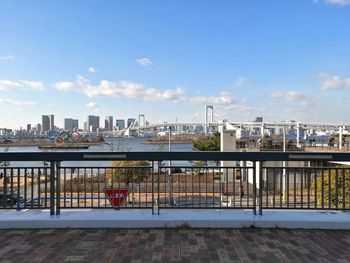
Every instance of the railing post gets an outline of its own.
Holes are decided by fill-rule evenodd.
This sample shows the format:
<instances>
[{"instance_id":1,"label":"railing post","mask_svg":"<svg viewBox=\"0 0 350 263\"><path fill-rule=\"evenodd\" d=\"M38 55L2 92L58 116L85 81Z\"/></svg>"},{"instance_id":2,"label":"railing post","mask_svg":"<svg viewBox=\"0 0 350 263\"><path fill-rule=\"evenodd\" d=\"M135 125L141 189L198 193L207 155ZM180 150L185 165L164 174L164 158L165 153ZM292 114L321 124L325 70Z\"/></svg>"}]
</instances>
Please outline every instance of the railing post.
<instances>
[{"instance_id":1,"label":"railing post","mask_svg":"<svg viewBox=\"0 0 350 263\"><path fill-rule=\"evenodd\" d=\"M3 196L4 206L6 206L6 202L7 190L7 170L5 167L3 177L3 187L2 192L3 190Z\"/></svg>"},{"instance_id":2,"label":"railing post","mask_svg":"<svg viewBox=\"0 0 350 263\"><path fill-rule=\"evenodd\" d=\"M256 188L257 190L256 183L256 161L254 161L253 164L253 208L254 206L253 211L254 215L256 215L256 205L257 193Z\"/></svg>"},{"instance_id":3,"label":"railing post","mask_svg":"<svg viewBox=\"0 0 350 263\"><path fill-rule=\"evenodd\" d=\"M20 171L21 170L17 169L17 196L20 197ZM20 211L21 209L20 204L21 203L17 202L17 211Z\"/></svg>"},{"instance_id":4,"label":"railing post","mask_svg":"<svg viewBox=\"0 0 350 263\"><path fill-rule=\"evenodd\" d=\"M56 162L56 215L59 215L60 213L60 162Z\"/></svg>"},{"instance_id":5,"label":"railing post","mask_svg":"<svg viewBox=\"0 0 350 263\"><path fill-rule=\"evenodd\" d=\"M263 207L262 198L263 193L262 190L263 185L262 182L262 173L263 169L262 171L263 162L261 162L263 161L259 162L259 215L262 215L262 205Z\"/></svg>"},{"instance_id":6,"label":"railing post","mask_svg":"<svg viewBox=\"0 0 350 263\"><path fill-rule=\"evenodd\" d=\"M152 194L152 215L154 215L154 206L155 202L154 201L154 161L152 161L152 167L151 176L151 180L152 186L151 184ZM147 188L147 185L146 186Z\"/></svg>"},{"instance_id":7,"label":"railing post","mask_svg":"<svg viewBox=\"0 0 350 263\"><path fill-rule=\"evenodd\" d=\"M158 176L157 183L158 187L156 188L158 188L157 201L157 212L159 216L160 212L160 171L161 161L158 161Z\"/></svg>"},{"instance_id":8,"label":"railing post","mask_svg":"<svg viewBox=\"0 0 350 263\"><path fill-rule=\"evenodd\" d=\"M55 213L55 163L56 162L52 161L50 163L50 215L54 215Z\"/></svg>"}]
</instances>

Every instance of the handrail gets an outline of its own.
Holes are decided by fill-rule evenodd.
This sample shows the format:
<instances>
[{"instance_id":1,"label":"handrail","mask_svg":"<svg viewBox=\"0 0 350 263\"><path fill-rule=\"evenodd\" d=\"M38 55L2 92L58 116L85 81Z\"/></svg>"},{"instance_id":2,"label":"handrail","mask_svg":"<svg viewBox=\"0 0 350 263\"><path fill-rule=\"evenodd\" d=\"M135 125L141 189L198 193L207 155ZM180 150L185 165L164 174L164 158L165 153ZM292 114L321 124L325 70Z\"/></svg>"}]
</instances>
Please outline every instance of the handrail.
<instances>
[{"instance_id":1,"label":"handrail","mask_svg":"<svg viewBox=\"0 0 350 263\"><path fill-rule=\"evenodd\" d=\"M227 161L231 160L252 161L306 161L310 160L317 161L350 161L350 153L328 152L117 152L119 153L113 152L7 152L5 153L0 153L0 161L78 161L129 160L145 160L149 161L180 160L214 160Z\"/></svg>"}]
</instances>

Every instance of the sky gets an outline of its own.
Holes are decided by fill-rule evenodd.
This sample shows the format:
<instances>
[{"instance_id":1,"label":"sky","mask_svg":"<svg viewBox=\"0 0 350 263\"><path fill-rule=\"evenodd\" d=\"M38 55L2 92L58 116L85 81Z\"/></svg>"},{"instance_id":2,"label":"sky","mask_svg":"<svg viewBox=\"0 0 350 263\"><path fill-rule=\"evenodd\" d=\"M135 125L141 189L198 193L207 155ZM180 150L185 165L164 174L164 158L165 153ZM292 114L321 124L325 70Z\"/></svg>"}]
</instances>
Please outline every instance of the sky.
<instances>
[{"instance_id":1,"label":"sky","mask_svg":"<svg viewBox=\"0 0 350 263\"><path fill-rule=\"evenodd\" d=\"M151 124L166 121L203 121L205 105L213 105L215 120L248 121L262 115L266 121L294 120L308 122L349 122L350 105L348 101L350 86L350 0L213 0L135 1L66 0L38 1L0 0L0 127L14 128L25 127L27 123L40 123L42 114L55 114L55 125L63 127L63 119L67 117L78 118L80 128L89 115L112 116L121 120L143 114Z\"/></svg>"}]
</instances>

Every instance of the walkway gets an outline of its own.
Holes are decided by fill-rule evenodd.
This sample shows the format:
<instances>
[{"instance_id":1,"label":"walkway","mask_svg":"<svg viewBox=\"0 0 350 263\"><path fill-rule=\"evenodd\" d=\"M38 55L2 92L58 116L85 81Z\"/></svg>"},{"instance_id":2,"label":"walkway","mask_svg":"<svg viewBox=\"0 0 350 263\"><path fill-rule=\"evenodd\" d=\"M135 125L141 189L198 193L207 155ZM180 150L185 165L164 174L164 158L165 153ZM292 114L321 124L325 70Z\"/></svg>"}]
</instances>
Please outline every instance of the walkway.
<instances>
[{"instance_id":1,"label":"walkway","mask_svg":"<svg viewBox=\"0 0 350 263\"><path fill-rule=\"evenodd\" d=\"M200 229L135 229L131 230L103 229L46 229L44 230L0 230L0 262L7 262L152 262L285 262L350 262L350 231L332 230L293 230L271 229L210 229L206 230Z\"/></svg>"}]
</instances>

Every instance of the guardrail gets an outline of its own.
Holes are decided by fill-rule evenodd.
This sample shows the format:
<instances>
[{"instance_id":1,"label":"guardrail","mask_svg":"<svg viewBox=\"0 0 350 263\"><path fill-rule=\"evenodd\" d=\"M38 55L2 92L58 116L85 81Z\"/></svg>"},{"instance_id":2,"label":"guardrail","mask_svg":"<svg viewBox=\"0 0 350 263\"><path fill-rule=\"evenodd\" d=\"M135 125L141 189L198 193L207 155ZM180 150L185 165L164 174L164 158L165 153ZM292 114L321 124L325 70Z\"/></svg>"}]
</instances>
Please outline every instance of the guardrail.
<instances>
[{"instance_id":1,"label":"guardrail","mask_svg":"<svg viewBox=\"0 0 350 263\"><path fill-rule=\"evenodd\" d=\"M50 209L51 214L59 214L61 209L148 209L157 214L162 209L250 209L261 214L264 209L302 209L325 210L350 210L350 167L331 166L330 161L350 161L350 153L261 152L89 152L46 152L44 153L0 153L0 161L10 162L11 166L0 167L0 209ZM107 193L107 189L122 189L128 191L127 197L121 201L119 194L117 206ZM91 165L90 161L117 161L112 164L99 167ZM80 161L80 166L72 165L71 161ZM39 162L44 164L25 165L29 162Z\"/></svg>"}]
</instances>

